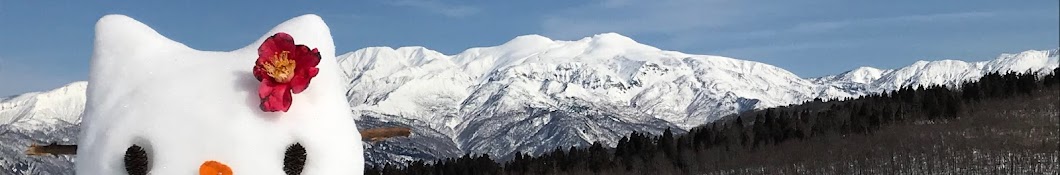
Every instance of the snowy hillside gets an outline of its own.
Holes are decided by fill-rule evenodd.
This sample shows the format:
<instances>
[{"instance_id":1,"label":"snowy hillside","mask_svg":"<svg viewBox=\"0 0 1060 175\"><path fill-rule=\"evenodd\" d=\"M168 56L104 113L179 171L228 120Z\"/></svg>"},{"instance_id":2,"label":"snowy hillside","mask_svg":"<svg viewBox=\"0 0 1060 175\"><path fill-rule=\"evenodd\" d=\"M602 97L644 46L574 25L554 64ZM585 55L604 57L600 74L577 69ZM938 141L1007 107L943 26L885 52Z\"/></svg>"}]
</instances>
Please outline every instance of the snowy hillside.
<instances>
[{"instance_id":1,"label":"snowy hillside","mask_svg":"<svg viewBox=\"0 0 1060 175\"><path fill-rule=\"evenodd\" d=\"M355 114L359 114L358 127L404 126L413 128L413 136L366 144L366 159L370 162L398 162L403 160L430 159L457 156L467 153L489 153L493 157L502 159L516 151L538 153L558 147L585 146L596 140L612 146L622 136L634 131L658 133L667 128L687 129L739 111L798 103L816 98L848 97L884 91L912 85L952 84L973 79L993 71L1035 71L1050 70L1057 67L1057 50L1024 52L1017 54L1003 54L995 60L971 63L953 60L923 61L898 69L859 68L842 74L817 78L801 78L783 69L767 64L718 56L696 55L664 50L642 44L619 34L607 33L572 41L557 41L537 35L520 36L499 46L472 48L455 55L446 55L421 47L371 47L338 56L340 68L345 71L350 90L346 94ZM26 145L54 141L73 144L84 103L85 82L78 82L49 92L31 93L4 99L0 103L0 138L2 142L1 171L32 172L33 167L70 167L69 158L31 158L21 155Z\"/></svg>"}]
</instances>

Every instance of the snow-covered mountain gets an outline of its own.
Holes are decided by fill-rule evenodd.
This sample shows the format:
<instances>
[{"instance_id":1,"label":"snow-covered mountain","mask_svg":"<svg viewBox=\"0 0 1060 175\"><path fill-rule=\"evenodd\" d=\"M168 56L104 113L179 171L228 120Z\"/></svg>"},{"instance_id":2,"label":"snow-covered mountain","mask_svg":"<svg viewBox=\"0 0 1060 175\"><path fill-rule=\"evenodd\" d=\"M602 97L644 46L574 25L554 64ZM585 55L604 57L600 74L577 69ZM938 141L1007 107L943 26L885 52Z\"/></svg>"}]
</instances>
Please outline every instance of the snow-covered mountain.
<instances>
[{"instance_id":1,"label":"snow-covered mountain","mask_svg":"<svg viewBox=\"0 0 1060 175\"><path fill-rule=\"evenodd\" d=\"M429 133L396 143L418 142L415 138L429 138L435 141L450 140L457 147L443 149L503 156L516 151L539 153L558 147L584 146L596 141L612 145L623 135L636 131L656 133L668 127L687 129L739 111L798 103L816 98L850 97L896 89L905 86L942 84L951 85L981 77L984 73L1000 71L1050 71L1057 66L1056 51L1028 51L1018 54L1005 54L992 61L969 63L955 60L921 61L904 68L891 70L863 67L838 75L817 78L803 79L783 69L763 63L716 56L688 54L664 50L638 43L632 39L615 33L606 33L573 41L556 41L537 35L521 36L499 46L472 48L455 55L446 55L421 47L372 47L339 56L340 64L350 80L350 90L347 94L353 109L370 120L395 121Z\"/></svg>"},{"instance_id":2,"label":"snow-covered mountain","mask_svg":"<svg viewBox=\"0 0 1060 175\"><path fill-rule=\"evenodd\" d=\"M77 140L81 118L85 103L86 82L80 81L50 91L29 93L0 99L0 174L73 174L73 157L69 156L47 157L27 156L24 151L30 144L45 144L54 142L62 144L74 144Z\"/></svg>"},{"instance_id":3,"label":"snow-covered mountain","mask_svg":"<svg viewBox=\"0 0 1060 175\"><path fill-rule=\"evenodd\" d=\"M687 129L739 111L796 103L817 97L844 97L850 94L826 94L827 90L780 68L766 64L717 56L695 55L663 50L639 43L627 37L612 33L606 33L574 41L556 41L537 35L520 36L499 46L472 48L456 55L446 55L421 47L388 48L384 47L367 48L339 56L340 63L350 80L349 98L354 110L370 118L404 121L415 128L429 129L440 134L429 136L442 140L451 140L462 152L487 153L500 158L516 151L539 153L560 146L585 146L597 141L612 145L622 136L634 131L657 133L668 128Z\"/></svg>"},{"instance_id":4,"label":"snow-covered mountain","mask_svg":"<svg viewBox=\"0 0 1060 175\"><path fill-rule=\"evenodd\" d=\"M376 112L393 115L410 116L452 129L462 130L468 120L483 118L469 115L485 115L528 108L562 109L568 106L596 105L620 107L672 123L686 129L710 121L713 117L755 107L764 107L796 103L808 98L823 96L844 96L848 94L822 94L822 90L811 82L780 68L762 63L709 55L694 55L662 50L638 43L631 39L614 33L608 33L573 41L556 41L537 35L520 36L500 46L473 48L456 55L448 56L420 47L407 47L395 49L380 47L362 49L339 57L340 61L350 79L351 89L348 95L355 110Z\"/></svg>"},{"instance_id":5,"label":"snow-covered mountain","mask_svg":"<svg viewBox=\"0 0 1060 175\"><path fill-rule=\"evenodd\" d=\"M926 61L918 61L911 65L902 68L889 70L869 67L862 67L841 74L810 79L814 83L840 90L844 93L856 95L893 90L903 87L910 87L936 85L956 85L963 82L977 80L987 73L998 72L1018 72L1043 74L1050 72L1057 67L1058 63L1057 55L1058 49L1051 50L1030 50L1015 54L1003 54L993 60L977 62L967 62L956 60Z\"/></svg>"},{"instance_id":6,"label":"snow-covered mountain","mask_svg":"<svg viewBox=\"0 0 1060 175\"><path fill-rule=\"evenodd\" d=\"M384 47L366 48L339 56L340 65L349 81L347 96L358 119L358 127L403 126L413 128L413 136L366 144L366 159L370 162L399 162L405 160L445 158L470 153L486 153L502 159L516 151L539 153L559 147L585 146L597 141L613 146L621 136L634 131L658 133L668 128L683 130L741 111L798 103L818 98L850 97L896 89L905 86L942 84L949 85L976 79L985 73L998 71L1047 72L1057 67L1057 50L1022 52L1018 54L1004 54L994 60L972 63L954 60L922 61L897 69L860 68L837 75L815 78L801 78L786 70L767 64L718 56L688 54L655 48L618 34L607 33L572 41L557 41L537 35L520 36L499 46L472 48L455 55L446 55L421 47L388 48ZM73 143L77 134L77 125L84 102L84 82L77 82L50 92L33 93L2 99L0 103L0 138L3 142L0 171L32 172L31 167L68 167L70 158L27 158L21 152L28 144L52 142Z\"/></svg>"}]
</instances>

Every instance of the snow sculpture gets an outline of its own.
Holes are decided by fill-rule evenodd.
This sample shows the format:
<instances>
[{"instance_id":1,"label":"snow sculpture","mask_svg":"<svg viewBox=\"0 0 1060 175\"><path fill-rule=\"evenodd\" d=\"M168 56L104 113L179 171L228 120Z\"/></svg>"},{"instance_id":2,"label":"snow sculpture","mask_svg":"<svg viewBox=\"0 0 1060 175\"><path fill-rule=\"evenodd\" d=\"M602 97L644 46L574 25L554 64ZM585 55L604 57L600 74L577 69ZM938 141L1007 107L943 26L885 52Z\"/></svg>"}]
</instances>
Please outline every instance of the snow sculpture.
<instances>
[{"instance_id":1,"label":"snow sculpture","mask_svg":"<svg viewBox=\"0 0 1060 175\"><path fill-rule=\"evenodd\" d=\"M293 168L304 175L325 174L363 174L363 152L360 137L344 95L345 91L334 55L334 44L328 27L318 15L304 15L284 22L250 45L230 52L200 51L164 37L145 24L123 15L108 15L101 18L96 25L95 47L91 62L87 100L77 152L76 174L98 175L133 174L147 173L156 175L208 173L213 174L250 174L259 175L290 174ZM259 47L266 38L280 32L288 34L294 38L295 43L319 49L319 72L305 90L295 94L288 111L264 112L258 93L260 82L255 76L253 70ZM291 150L304 151L304 161L289 157ZM291 165L304 162L304 166ZM129 164L141 166L129 168Z\"/></svg>"}]
</instances>

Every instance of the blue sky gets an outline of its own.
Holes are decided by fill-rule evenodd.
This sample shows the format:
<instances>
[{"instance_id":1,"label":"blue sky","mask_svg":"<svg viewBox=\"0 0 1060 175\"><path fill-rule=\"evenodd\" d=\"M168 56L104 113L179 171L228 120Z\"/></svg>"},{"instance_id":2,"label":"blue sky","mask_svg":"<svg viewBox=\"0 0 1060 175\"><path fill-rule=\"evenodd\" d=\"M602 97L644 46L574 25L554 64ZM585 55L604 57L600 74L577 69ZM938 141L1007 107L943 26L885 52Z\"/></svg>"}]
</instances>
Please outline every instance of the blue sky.
<instances>
[{"instance_id":1,"label":"blue sky","mask_svg":"<svg viewBox=\"0 0 1060 175\"><path fill-rule=\"evenodd\" d=\"M121 0L98 2L76 1L61 2L0 0L0 96L50 89L74 81L87 79L87 62L91 56L94 22L105 14L126 14L151 26L166 36L200 50L231 50L245 46L275 25L289 18L308 13L320 14L331 27L339 54L371 46L423 46L448 54L454 54L470 47L498 45L519 35L540 34L557 40L574 40L602 32L617 32L649 45L688 53L718 55L763 62L784 68L805 78L839 73L861 66L897 68L919 60L955 59L973 61L990 59L1000 54L1032 49L1054 49L1060 42L1060 1L1050 0L998 1L994 0L940 1L859 1L837 0L765 1L726 0L543 0L519 2L487 0L398 0L297 2L287 1L220 2L210 1L131 1Z\"/></svg>"}]
</instances>

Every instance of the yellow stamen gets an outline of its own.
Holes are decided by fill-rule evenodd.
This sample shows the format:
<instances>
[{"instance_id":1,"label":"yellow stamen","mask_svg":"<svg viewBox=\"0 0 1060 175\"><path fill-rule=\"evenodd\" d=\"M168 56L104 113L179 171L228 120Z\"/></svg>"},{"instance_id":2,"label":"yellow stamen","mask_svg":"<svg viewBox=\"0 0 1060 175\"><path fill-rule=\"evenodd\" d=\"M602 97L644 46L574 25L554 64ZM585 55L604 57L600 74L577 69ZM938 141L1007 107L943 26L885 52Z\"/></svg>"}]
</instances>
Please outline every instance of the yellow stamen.
<instances>
[{"instance_id":1,"label":"yellow stamen","mask_svg":"<svg viewBox=\"0 0 1060 175\"><path fill-rule=\"evenodd\" d=\"M296 62L288 57L289 51L283 51L278 53L275 53L270 61L265 63L263 66L268 75L273 78L277 82L282 83L286 83L290 81L293 77L293 72L296 66Z\"/></svg>"}]
</instances>

